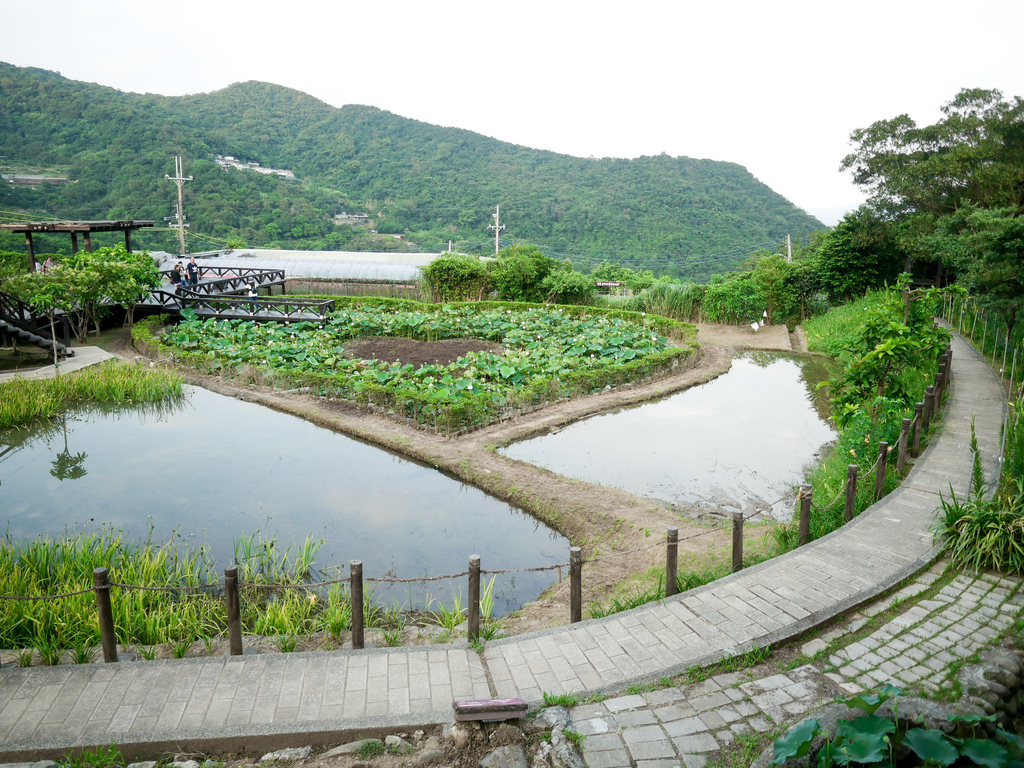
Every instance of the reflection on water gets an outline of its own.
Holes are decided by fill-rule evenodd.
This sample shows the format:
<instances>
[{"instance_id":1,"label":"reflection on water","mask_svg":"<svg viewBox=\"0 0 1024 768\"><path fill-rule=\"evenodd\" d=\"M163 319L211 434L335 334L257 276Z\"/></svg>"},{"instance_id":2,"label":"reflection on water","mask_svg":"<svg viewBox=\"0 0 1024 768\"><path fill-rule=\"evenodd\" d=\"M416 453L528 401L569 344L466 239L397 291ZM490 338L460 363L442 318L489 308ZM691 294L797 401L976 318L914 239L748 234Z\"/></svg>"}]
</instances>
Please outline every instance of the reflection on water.
<instances>
[{"instance_id":1,"label":"reflection on water","mask_svg":"<svg viewBox=\"0 0 1024 768\"><path fill-rule=\"evenodd\" d=\"M366 577L393 575L405 578L465 571L470 554L480 554L484 570L536 567L567 561L569 541L519 510L431 469L290 416L194 387L181 407L110 413L86 412L30 430L0 431L0 507L8 535L15 540L105 524L143 539L151 523L157 540L167 539L174 530L200 544L205 543L221 571L233 558L233 537L258 533L276 539L282 548L301 543L309 534L326 540L315 563L321 569L362 559ZM558 577L556 571L500 577L495 586L497 616L531 600ZM448 602L453 592L465 596L465 578L452 582L432 582L425 589L403 586L377 596L420 604L427 594Z\"/></svg>"},{"instance_id":2,"label":"reflection on water","mask_svg":"<svg viewBox=\"0 0 1024 768\"><path fill-rule=\"evenodd\" d=\"M815 386L830 375L821 359L779 353L751 352L737 356L729 372L706 384L657 401L593 417L558 432L512 445L503 451L504 455L540 466L557 473L663 500L684 509L753 511L764 504L777 501L803 480L803 470L836 435L827 420L827 405ZM771 513L776 518L789 519L792 501L778 504Z\"/></svg>"}]
</instances>

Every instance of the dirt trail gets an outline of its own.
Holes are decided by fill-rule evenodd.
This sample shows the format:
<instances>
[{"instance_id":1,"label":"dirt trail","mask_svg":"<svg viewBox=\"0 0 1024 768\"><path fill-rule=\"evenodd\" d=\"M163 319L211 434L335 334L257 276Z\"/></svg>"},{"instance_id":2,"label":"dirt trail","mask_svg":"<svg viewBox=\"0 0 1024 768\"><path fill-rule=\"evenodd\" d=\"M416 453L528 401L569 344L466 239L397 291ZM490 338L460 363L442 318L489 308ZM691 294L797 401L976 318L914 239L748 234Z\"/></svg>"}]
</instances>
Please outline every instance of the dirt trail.
<instances>
[{"instance_id":1,"label":"dirt trail","mask_svg":"<svg viewBox=\"0 0 1024 768\"><path fill-rule=\"evenodd\" d=\"M584 606L597 601L606 602L618 586L664 561L664 532L670 525L679 527L679 561L701 567L727 556L732 534L719 525L702 526L684 518L661 503L620 490L560 476L541 468L502 456L496 449L529 437L544 434L594 414L663 397L716 378L729 369L735 348L791 349L786 327L767 328L756 334L748 328L701 325L698 333L703 352L692 368L652 382L612 389L596 394L550 405L533 412L458 437L445 437L379 416L351 403L252 386L195 374L186 374L191 382L213 391L296 415L319 425L390 450L433 467L519 507L561 532L584 551ZM564 580L506 621L506 633L516 634L568 623L568 580ZM116 344L111 350L129 359L138 353Z\"/></svg>"}]
</instances>

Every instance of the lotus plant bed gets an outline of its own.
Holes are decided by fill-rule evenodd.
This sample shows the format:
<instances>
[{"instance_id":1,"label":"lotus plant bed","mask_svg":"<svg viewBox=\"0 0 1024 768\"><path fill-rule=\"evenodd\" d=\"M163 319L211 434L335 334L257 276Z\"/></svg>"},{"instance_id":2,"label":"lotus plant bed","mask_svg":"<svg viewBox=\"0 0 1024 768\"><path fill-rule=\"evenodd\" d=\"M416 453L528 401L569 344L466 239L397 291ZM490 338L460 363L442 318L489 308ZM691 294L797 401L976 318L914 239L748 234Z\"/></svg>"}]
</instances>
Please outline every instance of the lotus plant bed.
<instances>
[{"instance_id":1,"label":"lotus plant bed","mask_svg":"<svg viewBox=\"0 0 1024 768\"><path fill-rule=\"evenodd\" d=\"M136 334L136 341L155 345L181 362L206 374L240 376L284 388L309 387L313 393L360 403L446 434L473 429L547 403L666 375L694 362L698 348L691 325L654 316L589 308L497 303L429 305L403 301L377 301L365 307L354 302L345 309L329 314L324 322L305 322L283 325L242 320L202 321L184 311L182 322L158 336L144 325ZM448 362L444 355L420 354L415 365L392 353L397 338L430 343L458 341L475 349Z\"/></svg>"}]
</instances>

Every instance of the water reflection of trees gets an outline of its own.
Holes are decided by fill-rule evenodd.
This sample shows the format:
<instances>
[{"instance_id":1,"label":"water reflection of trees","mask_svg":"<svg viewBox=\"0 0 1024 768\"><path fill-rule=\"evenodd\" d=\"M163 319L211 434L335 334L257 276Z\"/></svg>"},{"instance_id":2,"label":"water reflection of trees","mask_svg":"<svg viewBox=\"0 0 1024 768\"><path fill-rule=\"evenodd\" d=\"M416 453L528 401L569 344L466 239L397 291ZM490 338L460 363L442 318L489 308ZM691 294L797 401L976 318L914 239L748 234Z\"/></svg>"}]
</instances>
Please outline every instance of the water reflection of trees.
<instances>
[{"instance_id":1,"label":"water reflection of trees","mask_svg":"<svg viewBox=\"0 0 1024 768\"><path fill-rule=\"evenodd\" d=\"M67 415L63 413L59 418L62 426L64 445L63 449L52 462L51 475L61 481L68 479L79 479L87 474L84 464L87 455L86 451L74 454L70 452L68 444Z\"/></svg>"},{"instance_id":2,"label":"water reflection of trees","mask_svg":"<svg viewBox=\"0 0 1024 768\"><path fill-rule=\"evenodd\" d=\"M749 350L741 356L760 368L765 369L780 361L789 361L796 365L808 392L810 400L818 416L825 422L829 422L831 418L830 398L827 387L821 386L837 373L838 367L831 359L820 356L765 350Z\"/></svg>"},{"instance_id":3,"label":"water reflection of trees","mask_svg":"<svg viewBox=\"0 0 1024 768\"><path fill-rule=\"evenodd\" d=\"M58 436L62 437L63 447L52 461L51 475L59 480L82 478L88 473L83 464L89 455L85 452L72 453L69 448L68 421L81 420L94 413L117 417L126 416L137 416L142 420L149 418L163 420L188 406L188 398L184 394L157 402L135 403L123 403L96 405L66 412L53 418L37 420L28 425L0 430L0 464L36 441L43 441L49 449Z\"/></svg>"}]
</instances>

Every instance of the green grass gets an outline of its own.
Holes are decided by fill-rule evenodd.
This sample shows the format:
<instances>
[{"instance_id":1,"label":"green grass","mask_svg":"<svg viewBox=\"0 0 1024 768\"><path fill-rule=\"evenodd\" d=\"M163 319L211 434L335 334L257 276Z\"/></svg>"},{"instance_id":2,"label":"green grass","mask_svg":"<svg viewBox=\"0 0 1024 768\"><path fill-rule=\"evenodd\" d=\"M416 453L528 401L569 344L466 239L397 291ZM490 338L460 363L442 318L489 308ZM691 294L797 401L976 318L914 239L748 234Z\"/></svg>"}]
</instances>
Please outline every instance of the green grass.
<instances>
[{"instance_id":1,"label":"green grass","mask_svg":"<svg viewBox=\"0 0 1024 768\"><path fill-rule=\"evenodd\" d=\"M547 692L543 692L543 699L545 707L559 706L570 708L574 707L581 703L580 697L576 694L569 693L557 694L552 694Z\"/></svg>"},{"instance_id":2,"label":"green grass","mask_svg":"<svg viewBox=\"0 0 1024 768\"><path fill-rule=\"evenodd\" d=\"M374 739L367 739L359 746L358 755L361 760L368 760L378 756L384 755L387 751L386 747L380 740Z\"/></svg>"},{"instance_id":3,"label":"green grass","mask_svg":"<svg viewBox=\"0 0 1024 768\"><path fill-rule=\"evenodd\" d=\"M100 747L94 750L86 749L82 750L80 754L76 755L69 753L63 758L63 768L114 768L125 765L125 760L115 745L111 743L110 747Z\"/></svg>"},{"instance_id":4,"label":"green grass","mask_svg":"<svg viewBox=\"0 0 1024 768\"><path fill-rule=\"evenodd\" d=\"M809 350L826 355L842 363L848 362L850 358L849 349L856 339L862 324L862 320L869 312L882 306L886 297L884 291L878 291L851 303L831 308L827 313L806 320L803 324Z\"/></svg>"},{"instance_id":5,"label":"green grass","mask_svg":"<svg viewBox=\"0 0 1024 768\"><path fill-rule=\"evenodd\" d=\"M567 740L579 750L582 751L584 747L584 743L586 739L586 736L574 730L566 728L563 732Z\"/></svg>"},{"instance_id":6,"label":"green grass","mask_svg":"<svg viewBox=\"0 0 1024 768\"><path fill-rule=\"evenodd\" d=\"M151 369L113 361L47 379L33 380L17 377L0 384L0 429L25 425L34 421L52 419L70 408L90 405L113 406L160 402L182 396L184 383L179 373L162 369Z\"/></svg>"}]
</instances>

